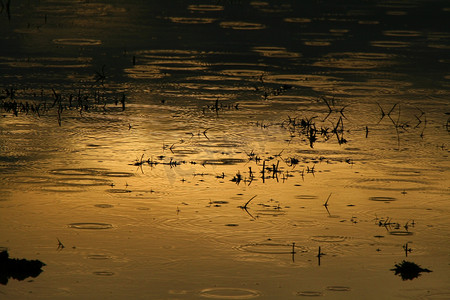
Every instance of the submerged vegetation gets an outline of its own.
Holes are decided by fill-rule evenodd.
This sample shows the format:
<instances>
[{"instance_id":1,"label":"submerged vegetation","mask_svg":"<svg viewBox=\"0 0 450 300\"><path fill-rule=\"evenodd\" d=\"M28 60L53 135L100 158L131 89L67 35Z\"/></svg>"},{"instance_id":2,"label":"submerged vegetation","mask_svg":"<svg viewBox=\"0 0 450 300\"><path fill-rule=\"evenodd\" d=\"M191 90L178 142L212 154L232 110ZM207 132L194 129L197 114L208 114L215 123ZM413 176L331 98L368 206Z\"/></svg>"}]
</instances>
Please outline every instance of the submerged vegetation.
<instances>
[{"instance_id":1,"label":"submerged vegetation","mask_svg":"<svg viewBox=\"0 0 450 300\"><path fill-rule=\"evenodd\" d=\"M80 116L83 116L83 113L96 112L106 112L109 108L118 106L122 112L126 109L126 96L124 92L118 92L108 91L102 86L97 87L83 88L75 88L73 93L66 93L60 92L53 88L46 90L34 91L30 92L25 90L21 91L13 87L3 89L3 94L0 95L0 109L17 117L21 114L30 114L41 118L41 115L56 114L58 125L62 125L63 112L68 111L78 111Z\"/></svg>"}]
</instances>

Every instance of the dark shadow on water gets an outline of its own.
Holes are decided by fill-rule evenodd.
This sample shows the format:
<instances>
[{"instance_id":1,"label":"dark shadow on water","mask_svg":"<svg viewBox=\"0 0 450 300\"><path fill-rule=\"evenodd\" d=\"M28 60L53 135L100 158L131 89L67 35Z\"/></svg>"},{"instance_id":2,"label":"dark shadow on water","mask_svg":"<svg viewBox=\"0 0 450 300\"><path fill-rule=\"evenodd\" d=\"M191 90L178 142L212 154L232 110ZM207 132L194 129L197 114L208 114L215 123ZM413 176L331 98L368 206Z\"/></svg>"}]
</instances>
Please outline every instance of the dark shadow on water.
<instances>
[{"instance_id":1,"label":"dark shadow on water","mask_svg":"<svg viewBox=\"0 0 450 300\"><path fill-rule=\"evenodd\" d=\"M401 276L402 280L412 280L420 276L422 272L428 272L426 273L432 272L431 270L422 268L418 265L412 262L410 262L403 260L400 264L395 264L395 268L391 269L391 271L394 271L396 276L397 275Z\"/></svg>"},{"instance_id":2,"label":"dark shadow on water","mask_svg":"<svg viewBox=\"0 0 450 300\"><path fill-rule=\"evenodd\" d=\"M9 255L7 251L2 251L0 254L0 284L5 285L8 283L9 277L17 280L22 281L29 277L35 278L44 270L40 269L46 264L38 260L14 259L9 258Z\"/></svg>"}]
</instances>

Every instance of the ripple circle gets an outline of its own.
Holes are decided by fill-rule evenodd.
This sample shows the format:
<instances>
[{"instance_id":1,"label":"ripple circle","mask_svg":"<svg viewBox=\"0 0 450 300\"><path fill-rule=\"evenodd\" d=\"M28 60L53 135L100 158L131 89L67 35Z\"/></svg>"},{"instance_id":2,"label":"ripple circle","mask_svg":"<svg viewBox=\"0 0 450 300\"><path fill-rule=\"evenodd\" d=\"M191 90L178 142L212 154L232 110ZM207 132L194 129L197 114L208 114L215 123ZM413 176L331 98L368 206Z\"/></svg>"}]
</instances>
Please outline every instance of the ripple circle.
<instances>
[{"instance_id":1,"label":"ripple circle","mask_svg":"<svg viewBox=\"0 0 450 300\"><path fill-rule=\"evenodd\" d=\"M385 197L382 196L378 197L371 197L368 199L372 201L376 201L387 202L396 201L397 199L393 197Z\"/></svg>"},{"instance_id":2,"label":"ripple circle","mask_svg":"<svg viewBox=\"0 0 450 300\"><path fill-rule=\"evenodd\" d=\"M104 223L72 223L68 225L71 228L79 229L98 230L109 229L113 228L112 224Z\"/></svg>"},{"instance_id":3,"label":"ripple circle","mask_svg":"<svg viewBox=\"0 0 450 300\"><path fill-rule=\"evenodd\" d=\"M350 291L351 289L350 287L344 286L328 286L326 289L329 291Z\"/></svg>"},{"instance_id":4,"label":"ripple circle","mask_svg":"<svg viewBox=\"0 0 450 300\"><path fill-rule=\"evenodd\" d=\"M267 254L292 254L292 244L272 243L256 243L252 244L248 244L237 247L237 249L243 251L252 253ZM295 245L294 249L297 253L300 252L306 252L308 251L306 247Z\"/></svg>"},{"instance_id":5,"label":"ripple circle","mask_svg":"<svg viewBox=\"0 0 450 300\"><path fill-rule=\"evenodd\" d=\"M63 39L55 39L52 41L56 44L65 45L86 46L92 46L101 45L101 40L92 39L74 38L65 38Z\"/></svg>"},{"instance_id":6,"label":"ripple circle","mask_svg":"<svg viewBox=\"0 0 450 300\"><path fill-rule=\"evenodd\" d=\"M331 243L342 242L347 238L343 236L313 236L312 235L311 240L319 242L327 242Z\"/></svg>"},{"instance_id":7,"label":"ripple circle","mask_svg":"<svg viewBox=\"0 0 450 300\"><path fill-rule=\"evenodd\" d=\"M200 296L205 298L216 299L251 299L259 297L262 294L258 291L249 289L239 288L208 288L200 291Z\"/></svg>"},{"instance_id":8,"label":"ripple circle","mask_svg":"<svg viewBox=\"0 0 450 300\"><path fill-rule=\"evenodd\" d=\"M390 235L401 236L408 236L413 235L413 233L408 231L390 231L389 233Z\"/></svg>"},{"instance_id":9,"label":"ripple circle","mask_svg":"<svg viewBox=\"0 0 450 300\"><path fill-rule=\"evenodd\" d=\"M300 291L302 292L297 292L296 296L297 295L298 296L315 297L323 296L323 293L322 292L314 291Z\"/></svg>"}]
</instances>

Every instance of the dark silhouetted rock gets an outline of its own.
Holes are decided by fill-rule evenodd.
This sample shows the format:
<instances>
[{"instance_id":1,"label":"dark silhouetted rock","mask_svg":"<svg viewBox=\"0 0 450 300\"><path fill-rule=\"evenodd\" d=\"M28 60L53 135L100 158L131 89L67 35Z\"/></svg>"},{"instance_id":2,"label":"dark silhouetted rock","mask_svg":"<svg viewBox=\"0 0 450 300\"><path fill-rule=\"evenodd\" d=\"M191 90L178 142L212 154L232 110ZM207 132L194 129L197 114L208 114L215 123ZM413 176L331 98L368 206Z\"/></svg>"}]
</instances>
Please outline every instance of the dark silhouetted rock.
<instances>
[{"instance_id":1,"label":"dark silhouetted rock","mask_svg":"<svg viewBox=\"0 0 450 300\"><path fill-rule=\"evenodd\" d=\"M390 270L395 272L395 275L399 275L404 280L411 280L420 276L422 272L433 272L430 270L421 268L420 266L412 262L410 262L403 260L400 264L396 264L394 269Z\"/></svg>"},{"instance_id":2,"label":"dark silhouetted rock","mask_svg":"<svg viewBox=\"0 0 450 300\"><path fill-rule=\"evenodd\" d=\"M21 281L29 277L35 278L42 272L42 268L46 264L38 260L14 259L9 258L9 255L7 251L2 251L0 254L0 284L5 285L8 283L9 278L12 278Z\"/></svg>"}]
</instances>

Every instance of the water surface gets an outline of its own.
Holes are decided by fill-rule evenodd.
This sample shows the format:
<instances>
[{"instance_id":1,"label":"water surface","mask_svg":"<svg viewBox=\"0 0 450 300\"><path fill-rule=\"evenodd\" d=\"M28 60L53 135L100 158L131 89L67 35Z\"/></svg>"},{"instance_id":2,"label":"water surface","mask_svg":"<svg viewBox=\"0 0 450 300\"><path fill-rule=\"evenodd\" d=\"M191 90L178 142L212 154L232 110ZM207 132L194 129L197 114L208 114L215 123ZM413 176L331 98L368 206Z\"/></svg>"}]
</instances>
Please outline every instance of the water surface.
<instances>
[{"instance_id":1,"label":"water surface","mask_svg":"<svg viewBox=\"0 0 450 300\"><path fill-rule=\"evenodd\" d=\"M0 66L1 89L0 144L0 245L14 258L38 259L46 263L41 276L0 286L0 298L75 299L84 298L189 299L291 299L310 296L331 299L443 299L448 298L449 254L449 179L450 6L446 1L347 1L347 5L326 1L151 1L14 1L3 4L0 16L1 39ZM405 282L390 270L405 258L433 271Z\"/></svg>"}]
</instances>

